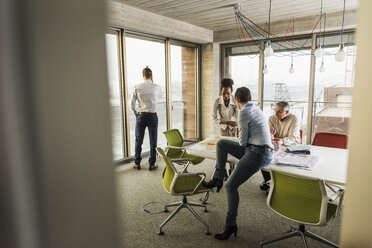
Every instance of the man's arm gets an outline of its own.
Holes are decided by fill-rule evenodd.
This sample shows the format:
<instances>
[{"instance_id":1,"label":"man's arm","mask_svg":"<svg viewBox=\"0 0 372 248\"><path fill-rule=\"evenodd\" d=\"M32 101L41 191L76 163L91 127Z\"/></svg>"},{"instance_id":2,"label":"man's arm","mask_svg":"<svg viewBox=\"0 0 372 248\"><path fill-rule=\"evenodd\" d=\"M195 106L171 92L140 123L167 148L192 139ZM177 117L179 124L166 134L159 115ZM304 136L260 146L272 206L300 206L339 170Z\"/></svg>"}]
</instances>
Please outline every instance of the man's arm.
<instances>
[{"instance_id":1,"label":"man's arm","mask_svg":"<svg viewBox=\"0 0 372 248\"><path fill-rule=\"evenodd\" d=\"M290 124L289 123L288 136L283 138L283 143L286 145L293 145L300 144L300 131L299 123L296 117L294 115L294 117Z\"/></svg>"},{"instance_id":2,"label":"man's arm","mask_svg":"<svg viewBox=\"0 0 372 248\"><path fill-rule=\"evenodd\" d=\"M131 109L132 111L135 115L136 117L138 114L136 110L136 106L135 106L137 99L136 89L134 89L133 92L131 102Z\"/></svg>"},{"instance_id":3,"label":"man's arm","mask_svg":"<svg viewBox=\"0 0 372 248\"><path fill-rule=\"evenodd\" d=\"M248 126L249 118L247 113L243 111L240 111L238 120L239 138L239 144L244 147L248 145L248 139L249 131Z\"/></svg>"},{"instance_id":4,"label":"man's arm","mask_svg":"<svg viewBox=\"0 0 372 248\"><path fill-rule=\"evenodd\" d=\"M276 131L274 127L273 121L275 117L276 116L270 116L268 122L269 126L270 134L273 135L277 132Z\"/></svg>"}]
</instances>

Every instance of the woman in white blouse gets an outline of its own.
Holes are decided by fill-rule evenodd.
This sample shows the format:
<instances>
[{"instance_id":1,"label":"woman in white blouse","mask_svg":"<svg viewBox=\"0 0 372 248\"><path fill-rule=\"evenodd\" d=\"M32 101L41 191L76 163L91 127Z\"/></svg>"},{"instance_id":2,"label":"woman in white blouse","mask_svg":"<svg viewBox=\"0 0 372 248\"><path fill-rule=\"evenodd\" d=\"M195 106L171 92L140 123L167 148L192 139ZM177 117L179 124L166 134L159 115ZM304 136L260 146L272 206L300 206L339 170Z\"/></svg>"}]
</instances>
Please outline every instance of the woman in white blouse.
<instances>
[{"instance_id":1,"label":"woman in white blouse","mask_svg":"<svg viewBox=\"0 0 372 248\"><path fill-rule=\"evenodd\" d=\"M221 81L221 95L215 101L213 107L213 114L212 112L213 121L216 123L219 135L226 136L236 136L237 132L237 122L238 110L236 105L232 94L234 81L229 78L223 78Z\"/></svg>"}]
</instances>

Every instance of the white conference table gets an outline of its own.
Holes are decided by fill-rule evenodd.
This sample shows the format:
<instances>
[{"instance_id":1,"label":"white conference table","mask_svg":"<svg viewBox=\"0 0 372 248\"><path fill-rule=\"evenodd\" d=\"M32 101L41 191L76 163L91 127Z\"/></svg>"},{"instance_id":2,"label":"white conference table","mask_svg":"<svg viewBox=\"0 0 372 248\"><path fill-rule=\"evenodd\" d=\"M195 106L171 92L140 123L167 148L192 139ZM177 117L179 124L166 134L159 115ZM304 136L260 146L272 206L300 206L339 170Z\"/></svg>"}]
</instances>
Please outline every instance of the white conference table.
<instances>
[{"instance_id":1,"label":"white conference table","mask_svg":"<svg viewBox=\"0 0 372 248\"><path fill-rule=\"evenodd\" d=\"M267 167L262 170L274 169L283 172L306 177L323 180L329 183L345 186L346 182L348 161L348 149L343 149L315 146L311 146L311 154L313 154L321 157L321 159L315 167L311 170L306 170L288 166L277 165L271 164ZM194 155L204 157L216 160L216 151L215 144L220 139L228 139L237 141L237 138L217 136L213 135L202 141L195 144L186 150L188 153ZM228 162L235 164L237 164L239 160L231 155L229 155ZM281 150L286 148L281 146Z\"/></svg>"}]
</instances>

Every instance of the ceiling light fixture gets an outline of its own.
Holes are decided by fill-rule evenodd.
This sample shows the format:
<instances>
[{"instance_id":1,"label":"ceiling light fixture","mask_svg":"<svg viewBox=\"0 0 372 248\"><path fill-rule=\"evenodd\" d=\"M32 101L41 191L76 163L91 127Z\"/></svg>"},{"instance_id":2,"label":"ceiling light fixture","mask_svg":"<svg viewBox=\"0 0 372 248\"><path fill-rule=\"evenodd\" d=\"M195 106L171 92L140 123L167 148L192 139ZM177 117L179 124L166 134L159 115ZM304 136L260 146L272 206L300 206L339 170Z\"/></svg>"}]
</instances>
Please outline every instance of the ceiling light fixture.
<instances>
[{"instance_id":1,"label":"ceiling light fixture","mask_svg":"<svg viewBox=\"0 0 372 248\"><path fill-rule=\"evenodd\" d=\"M269 39L270 37L270 28L271 12L271 0L270 0L269 9L269 19L268 28L267 37L267 41L265 45L265 49L264 51L265 57L267 57L271 56L274 52L271 46L271 43Z\"/></svg>"},{"instance_id":2,"label":"ceiling light fixture","mask_svg":"<svg viewBox=\"0 0 372 248\"><path fill-rule=\"evenodd\" d=\"M320 44L315 51L314 53L315 57L319 58L323 56L323 50ZM323 15L322 12L323 0L321 0L320 16L319 23L319 33L321 36L322 20Z\"/></svg>"},{"instance_id":3,"label":"ceiling light fixture","mask_svg":"<svg viewBox=\"0 0 372 248\"><path fill-rule=\"evenodd\" d=\"M341 43L340 43L338 52L335 55L335 60L339 62L343 62L345 60L346 54L344 50L343 38L344 26L344 20L345 10L345 6L346 0L344 0L343 13L342 25L341 38Z\"/></svg>"}]
</instances>

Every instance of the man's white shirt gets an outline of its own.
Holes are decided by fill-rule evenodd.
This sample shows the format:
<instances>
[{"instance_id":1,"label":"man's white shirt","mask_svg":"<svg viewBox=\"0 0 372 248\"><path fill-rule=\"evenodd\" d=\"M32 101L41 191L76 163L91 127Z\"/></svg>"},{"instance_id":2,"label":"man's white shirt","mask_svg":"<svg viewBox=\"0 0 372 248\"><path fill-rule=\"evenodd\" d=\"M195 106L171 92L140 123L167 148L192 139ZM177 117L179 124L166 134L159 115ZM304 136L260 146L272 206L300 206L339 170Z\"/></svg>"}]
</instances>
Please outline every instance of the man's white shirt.
<instances>
[{"instance_id":1,"label":"man's white shirt","mask_svg":"<svg viewBox=\"0 0 372 248\"><path fill-rule=\"evenodd\" d=\"M160 85L152 83L152 81L148 80L147 80L142 83L135 85L131 101L131 108L132 112L136 115L140 112L156 112L156 109L157 101L161 98L162 94ZM138 109L136 109L136 102L138 99Z\"/></svg>"}]
</instances>

